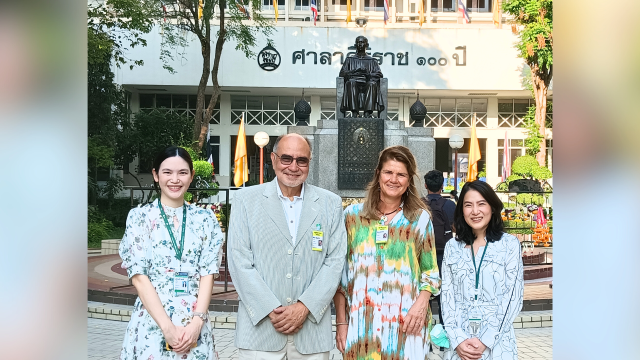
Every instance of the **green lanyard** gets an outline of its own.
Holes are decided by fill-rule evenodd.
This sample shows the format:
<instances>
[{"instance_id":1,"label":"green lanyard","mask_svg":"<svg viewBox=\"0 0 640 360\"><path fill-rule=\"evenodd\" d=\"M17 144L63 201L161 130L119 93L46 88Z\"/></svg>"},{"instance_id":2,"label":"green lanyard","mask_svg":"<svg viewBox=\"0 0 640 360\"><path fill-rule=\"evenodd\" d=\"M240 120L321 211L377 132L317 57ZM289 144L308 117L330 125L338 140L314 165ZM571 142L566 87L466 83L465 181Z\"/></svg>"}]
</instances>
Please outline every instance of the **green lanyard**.
<instances>
[{"instance_id":1,"label":"green lanyard","mask_svg":"<svg viewBox=\"0 0 640 360\"><path fill-rule=\"evenodd\" d=\"M166 227L168 231L174 248L176 253L176 258L181 262L182 255L184 248L184 244L186 224L186 218L187 214L186 209L186 205L183 205L183 211L182 228L180 244L180 247L178 248L174 234L171 228L167 217L163 209L163 205L161 203L159 198L158 201L161 215L164 221Z\"/></svg>"},{"instance_id":2,"label":"green lanyard","mask_svg":"<svg viewBox=\"0 0 640 360\"><path fill-rule=\"evenodd\" d=\"M488 247L488 243L485 239L486 244L479 264L477 268L477 270L476 268L475 259L475 255L473 251L473 245L472 243L470 248L471 252L471 257L473 262L474 270L476 270L476 278L475 285L476 292L475 296L475 300L477 300L477 292L479 283L480 271L481 265Z\"/></svg>"}]
</instances>

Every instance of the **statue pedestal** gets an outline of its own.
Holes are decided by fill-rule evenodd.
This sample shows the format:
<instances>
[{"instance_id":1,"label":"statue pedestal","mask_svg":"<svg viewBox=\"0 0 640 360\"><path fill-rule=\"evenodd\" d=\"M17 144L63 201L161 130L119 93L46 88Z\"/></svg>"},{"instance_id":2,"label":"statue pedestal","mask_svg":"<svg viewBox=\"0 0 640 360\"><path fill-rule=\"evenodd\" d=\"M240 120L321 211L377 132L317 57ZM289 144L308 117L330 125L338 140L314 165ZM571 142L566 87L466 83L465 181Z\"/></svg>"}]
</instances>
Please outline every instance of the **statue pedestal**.
<instances>
[{"instance_id":1,"label":"statue pedestal","mask_svg":"<svg viewBox=\"0 0 640 360\"><path fill-rule=\"evenodd\" d=\"M312 158L308 179L309 183L331 191L342 197L365 197L364 189L360 190L344 189L338 189L338 166L339 140L338 129L340 120L318 120L317 126L289 126L287 133L296 133L308 138L312 145ZM424 174L435 168L435 142L432 128L405 128L405 122L386 120L384 124L384 148L396 145L402 145L408 147L416 158L420 180L420 189L426 194L424 187ZM371 172L371 178L375 175Z\"/></svg>"}]
</instances>

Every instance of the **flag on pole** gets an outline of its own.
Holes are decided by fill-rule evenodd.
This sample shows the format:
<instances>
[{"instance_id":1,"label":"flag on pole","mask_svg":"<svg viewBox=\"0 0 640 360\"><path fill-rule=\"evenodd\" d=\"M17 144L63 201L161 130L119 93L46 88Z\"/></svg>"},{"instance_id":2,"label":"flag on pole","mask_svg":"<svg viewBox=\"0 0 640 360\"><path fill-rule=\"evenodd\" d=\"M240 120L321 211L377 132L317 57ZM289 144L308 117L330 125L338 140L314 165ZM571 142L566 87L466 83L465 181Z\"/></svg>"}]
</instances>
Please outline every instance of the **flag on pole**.
<instances>
[{"instance_id":1,"label":"flag on pole","mask_svg":"<svg viewBox=\"0 0 640 360\"><path fill-rule=\"evenodd\" d=\"M202 18L203 12L204 4L203 0L199 0L198 11L198 19L200 20Z\"/></svg>"},{"instance_id":2,"label":"flag on pole","mask_svg":"<svg viewBox=\"0 0 640 360\"><path fill-rule=\"evenodd\" d=\"M277 23L279 15L278 8L278 1L276 0L272 0L273 8L274 6L275 22Z\"/></svg>"},{"instance_id":3,"label":"flag on pole","mask_svg":"<svg viewBox=\"0 0 640 360\"><path fill-rule=\"evenodd\" d=\"M419 2L419 24L421 27L425 20L424 13L424 2L425 1L421 0Z\"/></svg>"},{"instance_id":4,"label":"flag on pole","mask_svg":"<svg viewBox=\"0 0 640 360\"><path fill-rule=\"evenodd\" d=\"M311 10L313 14L314 24L315 27L316 23L318 15L317 4L316 0L311 0L310 5Z\"/></svg>"},{"instance_id":5,"label":"flag on pole","mask_svg":"<svg viewBox=\"0 0 640 360\"><path fill-rule=\"evenodd\" d=\"M246 135L244 127L244 111L242 114L241 122L238 133L236 147L234 161L234 183L236 187L240 187L240 186L249 180L248 172L247 152L246 141Z\"/></svg>"},{"instance_id":6,"label":"flag on pole","mask_svg":"<svg viewBox=\"0 0 640 360\"><path fill-rule=\"evenodd\" d=\"M245 15L245 17L249 20L251 20L250 12L247 6L246 5L242 5L236 2L236 5L238 9L241 13Z\"/></svg>"},{"instance_id":7,"label":"flag on pole","mask_svg":"<svg viewBox=\"0 0 640 360\"><path fill-rule=\"evenodd\" d=\"M163 12L164 22L166 22L167 13L167 9L165 5L163 3L162 6Z\"/></svg>"},{"instance_id":8,"label":"flag on pole","mask_svg":"<svg viewBox=\"0 0 640 360\"><path fill-rule=\"evenodd\" d=\"M388 0L384 0L384 22L386 26L388 19L389 21L389 7Z\"/></svg>"},{"instance_id":9,"label":"flag on pole","mask_svg":"<svg viewBox=\"0 0 640 360\"><path fill-rule=\"evenodd\" d=\"M478 172L478 162L481 158L481 154L480 150L479 143L476 132L476 124L475 126L476 118L476 114L474 113L472 121L471 134L469 154L468 161L468 165L467 182L476 180Z\"/></svg>"},{"instance_id":10,"label":"flag on pole","mask_svg":"<svg viewBox=\"0 0 640 360\"><path fill-rule=\"evenodd\" d=\"M351 1L349 0L347 0L347 15L346 19L347 25L351 20L352 22L351 15Z\"/></svg>"},{"instance_id":11,"label":"flag on pole","mask_svg":"<svg viewBox=\"0 0 640 360\"><path fill-rule=\"evenodd\" d=\"M499 2L498 0L494 0L493 3L493 10L492 8L493 16L493 23L498 29L500 26L500 15Z\"/></svg>"},{"instance_id":12,"label":"flag on pole","mask_svg":"<svg viewBox=\"0 0 640 360\"><path fill-rule=\"evenodd\" d=\"M470 23L470 19L466 8L463 2L463 0L458 0L458 12L460 12L466 23Z\"/></svg>"},{"instance_id":13,"label":"flag on pole","mask_svg":"<svg viewBox=\"0 0 640 360\"><path fill-rule=\"evenodd\" d=\"M508 145L508 143L507 132L505 131L504 149L503 156L502 180L503 182L507 181L507 179L510 175L510 151Z\"/></svg>"},{"instance_id":14,"label":"flag on pole","mask_svg":"<svg viewBox=\"0 0 640 360\"><path fill-rule=\"evenodd\" d=\"M213 154L212 147L210 141L210 136L208 132L207 134L206 147L205 146L207 160L212 166L213 167L212 174L215 173L215 166L213 162L212 152Z\"/></svg>"}]
</instances>

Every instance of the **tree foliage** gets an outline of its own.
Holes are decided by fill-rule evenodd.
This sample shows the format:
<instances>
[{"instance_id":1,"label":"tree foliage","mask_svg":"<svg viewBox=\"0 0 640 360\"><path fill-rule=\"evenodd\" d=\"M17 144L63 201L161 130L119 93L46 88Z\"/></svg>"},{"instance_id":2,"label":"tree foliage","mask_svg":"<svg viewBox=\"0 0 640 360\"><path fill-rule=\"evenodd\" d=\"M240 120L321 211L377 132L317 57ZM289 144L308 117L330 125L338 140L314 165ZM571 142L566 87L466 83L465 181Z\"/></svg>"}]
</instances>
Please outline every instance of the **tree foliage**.
<instances>
[{"instance_id":1,"label":"tree foliage","mask_svg":"<svg viewBox=\"0 0 640 360\"><path fill-rule=\"evenodd\" d=\"M136 155L139 156L141 166L145 169L150 169L151 164L158 152L171 145L175 145L185 147L189 147L192 143L193 119L168 110L159 109L150 111L141 111L135 114L133 121L128 123L124 131L121 152L117 155L123 163L131 162Z\"/></svg>"},{"instance_id":2,"label":"tree foliage","mask_svg":"<svg viewBox=\"0 0 640 360\"><path fill-rule=\"evenodd\" d=\"M221 92L218 76L219 67L224 43L233 40L236 44L235 49L242 52L248 57L254 57L253 49L256 45L257 34L263 33L267 37L273 30L271 23L258 12L262 7L262 0L181 0L165 4L161 1L156 1L158 8L166 9L161 18L157 19L163 35L160 57L163 62L163 67L173 74L175 70L170 64L177 58L184 59L184 50L188 44L187 33L194 35L201 47L202 59L202 74L198 85L196 114L194 124L193 138L196 142L192 145L198 152L202 149L208 130L209 120L219 99ZM208 104L205 104L205 91L209 82L211 76L213 92ZM215 48L211 47L215 30ZM220 13L214 14L215 8ZM252 20L247 20L247 13ZM213 55L213 68L211 65Z\"/></svg>"},{"instance_id":3,"label":"tree foliage","mask_svg":"<svg viewBox=\"0 0 640 360\"><path fill-rule=\"evenodd\" d=\"M551 178L552 174L550 170L544 166L540 166L534 156L526 155L516 158L512 166L511 170L513 174L508 179L508 181L512 181L518 178L526 178L538 180L546 180Z\"/></svg>"},{"instance_id":4,"label":"tree foliage","mask_svg":"<svg viewBox=\"0 0 640 360\"><path fill-rule=\"evenodd\" d=\"M514 16L512 27L513 31L518 34L520 39L516 45L520 57L524 59L531 70L532 79L531 83L536 103L535 110L535 121L538 125L541 138L539 150L536 155L539 164L544 166L546 157L545 138L547 103L547 93L553 74L553 0L507 0L502 5L503 11Z\"/></svg>"}]
</instances>

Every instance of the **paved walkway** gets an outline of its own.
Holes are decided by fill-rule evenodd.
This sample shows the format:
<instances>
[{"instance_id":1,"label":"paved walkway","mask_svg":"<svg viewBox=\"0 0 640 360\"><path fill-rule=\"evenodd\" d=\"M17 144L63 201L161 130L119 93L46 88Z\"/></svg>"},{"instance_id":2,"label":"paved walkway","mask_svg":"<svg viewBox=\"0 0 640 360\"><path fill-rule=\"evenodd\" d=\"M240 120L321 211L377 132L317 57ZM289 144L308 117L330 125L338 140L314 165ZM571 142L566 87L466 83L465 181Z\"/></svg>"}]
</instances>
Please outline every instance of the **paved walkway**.
<instances>
[{"instance_id":1,"label":"paved walkway","mask_svg":"<svg viewBox=\"0 0 640 360\"><path fill-rule=\"evenodd\" d=\"M129 284L127 277L112 270L117 265L121 262L119 255L115 254L113 255L88 256L88 289L92 290L109 291L111 287L127 285ZM551 278L525 281L524 300L549 299L553 298L552 290L549 286ZM237 300L237 292L222 293L224 290L224 282L217 280L214 285L214 287L212 299L229 300ZM116 291L121 293L136 294L136 290L132 286L118 289ZM233 284L228 284L228 290L234 290Z\"/></svg>"},{"instance_id":2,"label":"paved walkway","mask_svg":"<svg viewBox=\"0 0 640 360\"><path fill-rule=\"evenodd\" d=\"M88 318L88 360L118 360L127 323L123 322ZM533 329L517 329L516 334L520 360L552 360L552 328L535 328ZM220 360L237 360L237 349L234 345L235 330L214 329L215 344ZM442 354L437 351L430 354L427 360L442 360ZM341 360L342 356L335 348L331 353L331 360Z\"/></svg>"}]
</instances>

